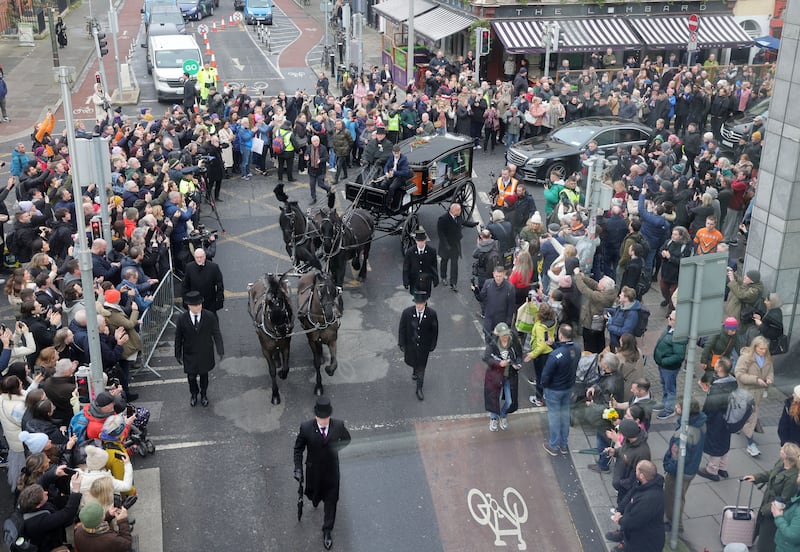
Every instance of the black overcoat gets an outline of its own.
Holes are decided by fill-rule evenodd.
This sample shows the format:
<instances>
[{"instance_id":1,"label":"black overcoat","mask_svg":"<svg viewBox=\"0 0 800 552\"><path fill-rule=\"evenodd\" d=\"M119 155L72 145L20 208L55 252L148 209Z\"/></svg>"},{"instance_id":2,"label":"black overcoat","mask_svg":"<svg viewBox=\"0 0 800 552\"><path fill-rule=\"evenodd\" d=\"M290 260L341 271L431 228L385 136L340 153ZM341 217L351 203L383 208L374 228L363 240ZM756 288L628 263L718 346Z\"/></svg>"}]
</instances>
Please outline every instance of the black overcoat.
<instances>
[{"instance_id":1,"label":"black overcoat","mask_svg":"<svg viewBox=\"0 0 800 552\"><path fill-rule=\"evenodd\" d=\"M421 322L416 314L416 307L412 306L407 308L402 312L398 332L398 345L404 352L404 362L413 368L426 366L429 354L436 348L438 337L438 317L434 310L426 306Z\"/></svg>"},{"instance_id":2,"label":"black overcoat","mask_svg":"<svg viewBox=\"0 0 800 552\"><path fill-rule=\"evenodd\" d=\"M313 503L315 507L323 500L337 500L339 493L340 474L338 452L350 443L351 437L342 420L330 418L327 439L323 439L315 418L302 423L294 447L294 469L302 469L303 454L306 450L305 494Z\"/></svg>"},{"instance_id":3,"label":"black overcoat","mask_svg":"<svg viewBox=\"0 0 800 552\"><path fill-rule=\"evenodd\" d=\"M189 311L183 312L179 317L176 324L175 343L175 358L183 362L184 372L188 374L204 374L210 372L215 367L215 348L220 357L224 355L224 347L217 317L213 312L203 309L201 313L199 324L197 330L193 324Z\"/></svg>"},{"instance_id":4,"label":"black overcoat","mask_svg":"<svg viewBox=\"0 0 800 552\"><path fill-rule=\"evenodd\" d=\"M439 277L437 265L437 254L436 249L427 244L421 255L416 244L407 250L404 258L403 271L403 285L408 288L412 294L416 291L424 291L430 297L433 287L439 285Z\"/></svg>"},{"instance_id":5,"label":"black overcoat","mask_svg":"<svg viewBox=\"0 0 800 552\"><path fill-rule=\"evenodd\" d=\"M222 273L218 265L206 259L204 266L199 266L196 262L192 261L186 265L183 283L183 295L184 299L189 291L198 291L203 298L203 309L211 311L215 313L224 307L224 286Z\"/></svg>"}]
</instances>

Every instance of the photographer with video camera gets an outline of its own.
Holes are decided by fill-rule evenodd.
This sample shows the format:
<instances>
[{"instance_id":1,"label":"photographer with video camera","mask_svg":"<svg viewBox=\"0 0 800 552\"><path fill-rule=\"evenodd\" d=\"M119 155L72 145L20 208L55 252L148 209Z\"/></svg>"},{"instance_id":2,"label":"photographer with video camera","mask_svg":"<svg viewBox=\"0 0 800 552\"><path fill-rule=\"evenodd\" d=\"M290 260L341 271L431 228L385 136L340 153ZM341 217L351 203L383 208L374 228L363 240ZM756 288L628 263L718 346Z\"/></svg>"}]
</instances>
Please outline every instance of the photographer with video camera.
<instances>
[{"instance_id":1,"label":"photographer with video camera","mask_svg":"<svg viewBox=\"0 0 800 552\"><path fill-rule=\"evenodd\" d=\"M198 164L203 160L203 165L206 169L205 178L205 191L206 199L211 203L213 191L213 201L223 201L220 197L221 184L224 176L224 168L222 158L222 151L220 145L219 137L216 134L211 136L209 140L204 143L199 151L199 155Z\"/></svg>"}]
</instances>

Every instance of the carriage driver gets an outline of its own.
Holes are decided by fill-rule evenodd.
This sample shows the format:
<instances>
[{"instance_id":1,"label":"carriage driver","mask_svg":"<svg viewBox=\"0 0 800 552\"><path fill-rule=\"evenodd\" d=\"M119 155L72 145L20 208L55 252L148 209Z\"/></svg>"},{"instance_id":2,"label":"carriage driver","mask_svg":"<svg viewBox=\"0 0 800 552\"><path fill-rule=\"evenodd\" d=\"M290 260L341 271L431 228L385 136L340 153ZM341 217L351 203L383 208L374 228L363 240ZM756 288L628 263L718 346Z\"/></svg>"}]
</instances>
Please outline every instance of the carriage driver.
<instances>
[{"instance_id":1,"label":"carriage driver","mask_svg":"<svg viewBox=\"0 0 800 552\"><path fill-rule=\"evenodd\" d=\"M413 173L410 168L408 158L402 153L399 144L392 147L392 156L386 162L384 166L384 171L386 178L384 186L389 188L390 210L399 210L402 198L402 196L398 193L404 184L412 177Z\"/></svg>"}]
</instances>

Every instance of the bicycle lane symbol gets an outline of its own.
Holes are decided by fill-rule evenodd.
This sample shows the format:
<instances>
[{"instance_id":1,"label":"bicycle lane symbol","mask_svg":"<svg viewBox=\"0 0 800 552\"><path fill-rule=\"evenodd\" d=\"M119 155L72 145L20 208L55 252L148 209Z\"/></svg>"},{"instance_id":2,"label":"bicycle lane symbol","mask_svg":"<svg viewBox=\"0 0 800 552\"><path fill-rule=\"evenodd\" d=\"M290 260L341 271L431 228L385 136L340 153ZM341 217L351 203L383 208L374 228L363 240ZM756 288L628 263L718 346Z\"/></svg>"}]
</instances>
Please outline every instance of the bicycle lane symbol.
<instances>
[{"instance_id":1,"label":"bicycle lane symbol","mask_svg":"<svg viewBox=\"0 0 800 552\"><path fill-rule=\"evenodd\" d=\"M484 493L475 487L470 490L467 497L468 507L474 520L483 526L488 525L494 533L495 537L494 545L498 547L508 545L501 537L517 537L517 550L527 550L527 545L522 536L521 525L528 520L528 511L526 503L518 491L512 487L508 487L504 490L502 507L490 493Z\"/></svg>"}]
</instances>

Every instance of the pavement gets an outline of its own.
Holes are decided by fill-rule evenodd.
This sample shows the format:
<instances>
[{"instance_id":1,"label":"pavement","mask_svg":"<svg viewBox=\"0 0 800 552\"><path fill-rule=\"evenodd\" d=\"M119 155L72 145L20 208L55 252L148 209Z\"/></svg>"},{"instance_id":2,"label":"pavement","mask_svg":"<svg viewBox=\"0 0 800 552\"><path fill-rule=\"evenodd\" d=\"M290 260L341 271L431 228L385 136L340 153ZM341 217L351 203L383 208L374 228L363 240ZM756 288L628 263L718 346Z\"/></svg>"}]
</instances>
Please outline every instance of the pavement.
<instances>
[{"instance_id":1,"label":"pavement","mask_svg":"<svg viewBox=\"0 0 800 552\"><path fill-rule=\"evenodd\" d=\"M763 453L754 459L745 452L745 440L739 435L733 436L729 467L731 478L716 483L696 477L688 491L685 526L686 530L682 537L684 549L720 551L719 530L722 508L735 502L739 476L771 469L778 457L777 424L785 394L775 387L761 404L761 418L766 432L755 437ZM60 121L61 93L52 76L53 56L49 38L37 41L33 47L24 47L11 40L0 40L0 60L9 89L7 104L11 121L0 125L0 141L22 140L26 143L34 125L43 118L48 108L54 108ZM613 528L608 508L616 501L610 475L600 475L586 469L594 457L581 451L594 447L594 431L573 429L570 438L571 457L551 459L552 469L546 467L543 475L536 466L537 485L519 486L527 496L548 496L536 486L544 480L554 481L554 472L563 492L570 476L578 483L601 534L591 537L592 542L603 542L602 533ZM61 64L75 66L77 78L73 87L73 107L80 109L91 88L96 67L93 41L86 36L85 21L89 14L89 3L85 2L65 12L63 18L68 28L69 45L57 51ZM169 486L175 474L160 475L159 469L145 462L142 470L137 469L137 487L141 488L137 529L140 551L162 551L161 485ZM452 486L446 477L468 467L455 446L429 441L420 433L423 468L431 472L431 498L443 520L451 500L440 498ZM301 35L294 43L304 46L279 58L283 70L301 64L298 55L311 40L319 41L322 16L317 3L307 8L291 0L276 0L277 5L295 19ZM135 48L139 22L139 4L132 2L118 2L117 9L120 14L120 60ZM540 450L544 409L529 408L514 415L512 437L534 439L532 450ZM471 531L460 531L458 526L441 527L440 544L419 542L419 549L467 549ZM660 470L662 457L675 426L675 418L666 422L654 421L649 439L653 457ZM641 345L643 350L651 352L660 331L661 309L657 292L652 290L645 299L652 312L650 328ZM365 25L363 43L365 66L381 65L381 35ZM320 44L305 53L305 66L316 73L322 70ZM417 429L438 433L452 431L445 420L420 424ZM653 382L654 396L660 397L657 368L651 360L646 366L647 377ZM109 90L117 87L113 58L106 57ZM253 216L264 213L254 197ZM482 411L479 401L464 407L473 411ZM108 28L106 16L95 12L104 29ZM535 520L538 528L547 527L553 520ZM536 537L541 544L554 537L540 534ZM236 344L251 346L249 335ZM447 394L447 382L441 382L440 394ZM431 396L437 396L435 382L431 381ZM757 489L753 501L760 504L761 494ZM505 447L520 447L520 442L508 442ZM232 189L225 191L227 197L237 197ZM533 465L548 461L537 456ZM515 451L516 458L525 458L519 451ZM788 377L782 388L793 381ZM526 395L523 382L520 395ZM165 512L163 522L171 521ZM679 390L684 390L681 376ZM567 514L562 509L553 514ZM480 450L470 454L480 456Z\"/></svg>"}]
</instances>

